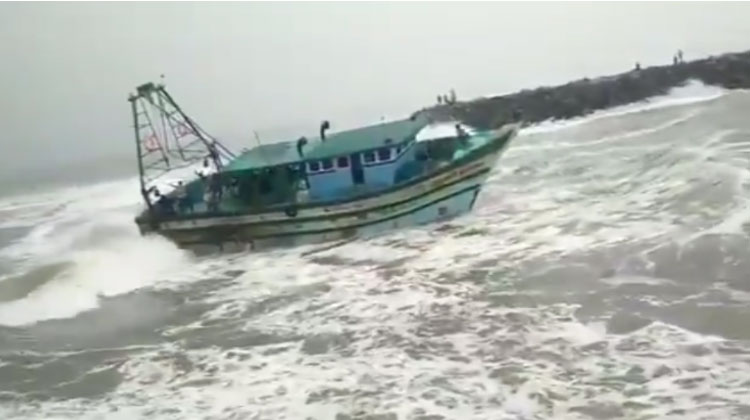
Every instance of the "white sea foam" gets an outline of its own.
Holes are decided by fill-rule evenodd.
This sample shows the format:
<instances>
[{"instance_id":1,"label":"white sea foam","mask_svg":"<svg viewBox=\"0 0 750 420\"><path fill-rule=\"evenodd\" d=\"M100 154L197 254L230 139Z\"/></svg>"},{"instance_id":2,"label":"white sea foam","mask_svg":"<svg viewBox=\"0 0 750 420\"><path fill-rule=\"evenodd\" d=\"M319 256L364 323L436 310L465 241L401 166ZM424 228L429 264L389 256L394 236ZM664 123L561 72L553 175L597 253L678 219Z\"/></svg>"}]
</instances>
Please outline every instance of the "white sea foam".
<instances>
[{"instance_id":1,"label":"white sea foam","mask_svg":"<svg viewBox=\"0 0 750 420\"><path fill-rule=\"evenodd\" d=\"M134 241L131 237L120 240L113 240L94 248L85 248L70 252L63 258L71 264L66 269L22 299L0 304L0 325L23 325L43 320L70 317L99 306L99 298L126 293L179 275L189 262L188 257L165 240L154 238Z\"/></svg>"},{"instance_id":2,"label":"white sea foam","mask_svg":"<svg viewBox=\"0 0 750 420\"><path fill-rule=\"evenodd\" d=\"M20 325L48 319L69 317L98 306L99 297L124 293L165 280L189 266L189 259L186 254L164 239L156 237L143 238L138 234L133 218L138 205L137 183L133 179L89 186L63 189L54 196L50 193L16 200L17 209L33 202L38 211L20 214L14 221L34 226L28 234L0 250L0 256L17 262L17 267L13 275L19 275L41 265L64 263L66 268L21 300L0 303L0 325Z\"/></svg>"}]
</instances>

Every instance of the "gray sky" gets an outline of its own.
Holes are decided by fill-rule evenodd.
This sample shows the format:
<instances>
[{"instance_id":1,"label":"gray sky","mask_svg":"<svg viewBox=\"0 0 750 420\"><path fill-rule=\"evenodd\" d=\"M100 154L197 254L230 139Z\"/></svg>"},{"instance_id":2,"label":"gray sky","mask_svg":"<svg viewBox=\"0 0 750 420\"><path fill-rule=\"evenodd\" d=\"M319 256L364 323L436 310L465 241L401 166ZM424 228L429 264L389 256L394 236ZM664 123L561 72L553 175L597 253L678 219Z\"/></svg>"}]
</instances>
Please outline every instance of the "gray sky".
<instances>
[{"instance_id":1,"label":"gray sky","mask_svg":"<svg viewBox=\"0 0 750 420\"><path fill-rule=\"evenodd\" d=\"M750 48L750 3L555 3L345 3L1 3L0 8L0 165L6 169L28 168L53 161L63 164L98 156L127 156L134 153L127 95L138 84L166 74L167 87L183 108L209 132L234 144L249 145L253 129L268 140L315 133L319 120L330 119L335 130L375 121L383 116L396 118L435 101L436 94L455 88L460 98L495 94L628 70L639 60L643 66L669 63L675 50L683 48L686 59Z\"/></svg>"}]
</instances>

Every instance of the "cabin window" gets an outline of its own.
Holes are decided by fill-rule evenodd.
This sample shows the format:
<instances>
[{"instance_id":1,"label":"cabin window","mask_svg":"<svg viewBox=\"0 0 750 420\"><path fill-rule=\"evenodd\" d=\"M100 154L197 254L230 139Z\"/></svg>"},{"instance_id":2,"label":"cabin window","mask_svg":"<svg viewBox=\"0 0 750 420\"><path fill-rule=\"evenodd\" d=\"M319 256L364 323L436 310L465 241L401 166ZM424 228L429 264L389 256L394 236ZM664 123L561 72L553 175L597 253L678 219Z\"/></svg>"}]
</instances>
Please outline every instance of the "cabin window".
<instances>
[{"instance_id":1,"label":"cabin window","mask_svg":"<svg viewBox=\"0 0 750 420\"><path fill-rule=\"evenodd\" d=\"M315 161L311 162L309 162L308 165L310 172L316 172L320 170L320 166L319 162Z\"/></svg>"},{"instance_id":2,"label":"cabin window","mask_svg":"<svg viewBox=\"0 0 750 420\"><path fill-rule=\"evenodd\" d=\"M374 152L370 151L363 153L364 161L366 163L371 163L375 161L375 156Z\"/></svg>"},{"instance_id":3,"label":"cabin window","mask_svg":"<svg viewBox=\"0 0 750 420\"><path fill-rule=\"evenodd\" d=\"M345 168L349 166L349 161L347 157L339 157L337 160L337 166L340 168Z\"/></svg>"},{"instance_id":4,"label":"cabin window","mask_svg":"<svg viewBox=\"0 0 750 420\"><path fill-rule=\"evenodd\" d=\"M400 154L402 150L402 146L400 144L398 147L397 145L396 152L398 154Z\"/></svg>"},{"instance_id":5,"label":"cabin window","mask_svg":"<svg viewBox=\"0 0 750 420\"><path fill-rule=\"evenodd\" d=\"M333 168L333 163L331 159L324 159L320 162L322 162L322 169L324 170L328 170Z\"/></svg>"},{"instance_id":6,"label":"cabin window","mask_svg":"<svg viewBox=\"0 0 750 420\"><path fill-rule=\"evenodd\" d=\"M389 148L382 148L378 150L378 160L382 162L383 161L387 161L391 159L391 149Z\"/></svg>"}]
</instances>

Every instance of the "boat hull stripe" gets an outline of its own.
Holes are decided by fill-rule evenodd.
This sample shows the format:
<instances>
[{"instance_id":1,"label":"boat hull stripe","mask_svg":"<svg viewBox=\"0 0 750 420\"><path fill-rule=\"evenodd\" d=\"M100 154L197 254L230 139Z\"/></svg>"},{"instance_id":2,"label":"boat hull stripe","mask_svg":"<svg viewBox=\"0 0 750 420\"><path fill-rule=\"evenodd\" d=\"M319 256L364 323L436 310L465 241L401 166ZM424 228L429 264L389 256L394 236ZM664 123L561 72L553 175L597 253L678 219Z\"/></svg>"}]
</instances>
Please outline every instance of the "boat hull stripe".
<instances>
[{"instance_id":1,"label":"boat hull stripe","mask_svg":"<svg viewBox=\"0 0 750 420\"><path fill-rule=\"evenodd\" d=\"M475 194L481 189L481 185L474 185L442 197L441 197L412 209L380 219L364 222L357 224L348 226L344 228L329 228L313 230L275 233L276 234L254 235L251 239L255 240L293 236L299 236L329 233L352 229L357 229L375 224L386 222L398 218L404 217L457 196L474 190ZM180 241L181 244L190 245L205 244L207 241Z\"/></svg>"},{"instance_id":2,"label":"boat hull stripe","mask_svg":"<svg viewBox=\"0 0 750 420\"><path fill-rule=\"evenodd\" d=\"M401 205L411 201L418 200L426 196L454 186L472 178L480 176L489 173L491 168L485 167L477 171L468 174L463 177L442 185L438 188L433 190L427 190L423 192L397 201L375 205L372 207L356 210L350 210L327 214L323 214L305 217L302 213L299 217L292 218L288 217L284 219L251 221L243 221L244 216L222 217L227 222L219 224L212 224L212 226L242 226L267 225L293 223L304 223L325 220L342 217L349 217L359 214L378 211L390 207ZM209 226L189 226L190 221L182 221L180 222L163 223L164 227L162 229L166 231L173 230L189 230L203 228ZM178 223L188 225L184 227L170 226ZM228 220L237 218L241 220Z\"/></svg>"}]
</instances>

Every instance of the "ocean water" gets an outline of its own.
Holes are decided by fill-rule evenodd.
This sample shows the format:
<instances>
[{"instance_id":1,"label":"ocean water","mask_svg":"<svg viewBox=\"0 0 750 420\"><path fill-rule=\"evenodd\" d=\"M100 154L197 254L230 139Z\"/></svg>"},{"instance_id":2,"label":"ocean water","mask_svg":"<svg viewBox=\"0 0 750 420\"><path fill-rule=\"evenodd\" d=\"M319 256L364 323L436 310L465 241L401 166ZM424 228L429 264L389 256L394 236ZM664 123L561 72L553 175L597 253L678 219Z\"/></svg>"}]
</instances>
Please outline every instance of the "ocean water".
<instances>
[{"instance_id":1,"label":"ocean water","mask_svg":"<svg viewBox=\"0 0 750 420\"><path fill-rule=\"evenodd\" d=\"M81 186L57 187L38 193L0 198L0 419L430 419L750 419L750 184L750 91L727 91L694 83L660 98L567 121L552 121L525 128L498 163L471 214L443 223L347 242L255 253L194 257L158 237L140 237L132 220L140 205L136 179L122 179Z\"/></svg>"}]
</instances>

